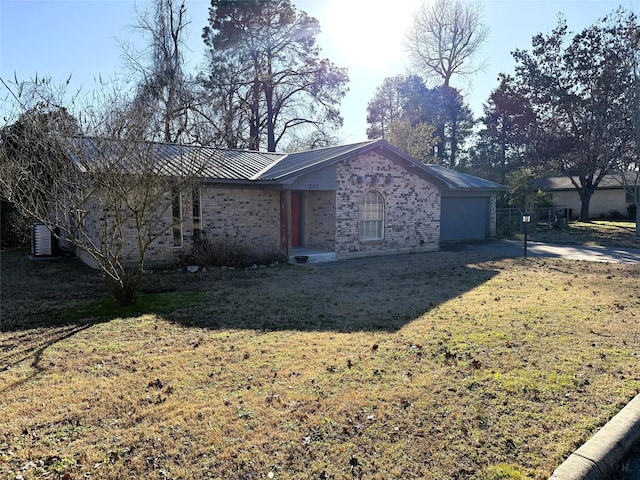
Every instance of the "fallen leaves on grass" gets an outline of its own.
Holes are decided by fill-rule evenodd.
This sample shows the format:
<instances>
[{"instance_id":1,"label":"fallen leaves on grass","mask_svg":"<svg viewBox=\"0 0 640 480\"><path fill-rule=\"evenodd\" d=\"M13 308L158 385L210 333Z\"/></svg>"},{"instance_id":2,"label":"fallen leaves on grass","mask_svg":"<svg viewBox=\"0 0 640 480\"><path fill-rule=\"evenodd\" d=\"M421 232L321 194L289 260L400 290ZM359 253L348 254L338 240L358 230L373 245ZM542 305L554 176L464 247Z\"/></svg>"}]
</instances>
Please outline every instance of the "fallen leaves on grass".
<instances>
[{"instance_id":1,"label":"fallen leaves on grass","mask_svg":"<svg viewBox=\"0 0 640 480\"><path fill-rule=\"evenodd\" d=\"M0 472L3 476L95 478L163 477L172 478L284 478L451 478L483 480L505 478L546 478L563 458L609 419L640 387L637 353L640 349L640 300L637 296L640 267L587 264L581 262L505 260L490 262L444 253L376 260L323 270L303 269L215 273L184 277L186 290L211 292L211 300L160 315L152 313L96 323L61 338L65 325L46 329L56 340L37 350L25 348L0 375L0 407L4 424L0 436ZM26 326L0 335L4 362L21 344L41 345L43 330ZM229 288L228 279L247 276L260 297L248 302L246 287ZM444 280L451 269L461 274L453 284Z\"/></svg>"}]
</instances>

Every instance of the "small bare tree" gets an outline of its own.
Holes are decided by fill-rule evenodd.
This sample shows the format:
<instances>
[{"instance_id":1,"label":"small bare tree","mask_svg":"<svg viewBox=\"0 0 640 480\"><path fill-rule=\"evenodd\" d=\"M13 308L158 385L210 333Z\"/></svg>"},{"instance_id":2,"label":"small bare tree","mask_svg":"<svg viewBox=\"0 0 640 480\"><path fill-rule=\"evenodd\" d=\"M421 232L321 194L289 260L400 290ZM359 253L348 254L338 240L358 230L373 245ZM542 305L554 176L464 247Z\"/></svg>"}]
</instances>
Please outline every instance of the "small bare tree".
<instances>
[{"instance_id":1,"label":"small bare tree","mask_svg":"<svg viewBox=\"0 0 640 480\"><path fill-rule=\"evenodd\" d=\"M483 69L485 64L475 64L475 57L489 34L489 29L481 23L482 7L481 2L469 2L462 0L427 0L414 12L413 23L406 35L405 48L409 54L410 60L414 68L426 77L441 79L445 86L449 86L453 74L468 77Z\"/></svg>"},{"instance_id":2,"label":"small bare tree","mask_svg":"<svg viewBox=\"0 0 640 480\"><path fill-rule=\"evenodd\" d=\"M41 81L27 89L25 83L9 84L0 79L7 92L7 100L13 100L15 122L2 128L0 147L0 194L15 205L20 212L42 223L62 241L68 242L79 252L93 261L105 279L107 287L118 304L132 304L150 247L164 236L171 236L173 226L184 218L184 214L174 215L174 192L191 192L199 168L185 159L180 148L167 155L160 155L161 144L142 141L139 132L145 129L152 111L127 109L125 116L117 110L99 116L96 111L80 110L74 118L84 118L84 124L70 135L68 130L59 128L51 119L61 117L61 95L52 95L50 84ZM76 135L81 132L100 136ZM109 105L119 103L111 99Z\"/></svg>"}]
</instances>

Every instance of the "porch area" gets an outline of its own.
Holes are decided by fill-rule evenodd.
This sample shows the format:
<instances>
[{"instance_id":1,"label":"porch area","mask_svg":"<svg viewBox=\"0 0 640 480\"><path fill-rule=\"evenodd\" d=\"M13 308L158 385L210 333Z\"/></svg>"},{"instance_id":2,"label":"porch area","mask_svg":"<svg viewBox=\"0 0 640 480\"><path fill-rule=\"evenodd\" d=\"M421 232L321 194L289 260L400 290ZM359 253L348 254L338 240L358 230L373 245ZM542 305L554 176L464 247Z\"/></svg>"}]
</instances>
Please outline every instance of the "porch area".
<instances>
[{"instance_id":1,"label":"porch area","mask_svg":"<svg viewBox=\"0 0 640 480\"><path fill-rule=\"evenodd\" d=\"M317 263L335 261L337 257L335 252L326 251L308 248L293 248L292 253L289 257L289 263L294 264Z\"/></svg>"}]
</instances>

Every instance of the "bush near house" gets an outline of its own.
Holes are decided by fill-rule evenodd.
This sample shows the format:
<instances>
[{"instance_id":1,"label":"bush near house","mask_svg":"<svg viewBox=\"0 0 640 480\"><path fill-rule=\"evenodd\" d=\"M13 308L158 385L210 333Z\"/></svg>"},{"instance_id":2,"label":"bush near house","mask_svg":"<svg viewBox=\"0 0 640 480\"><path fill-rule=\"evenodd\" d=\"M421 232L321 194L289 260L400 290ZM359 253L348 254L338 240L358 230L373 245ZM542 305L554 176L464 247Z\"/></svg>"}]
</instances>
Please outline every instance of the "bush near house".
<instances>
[{"instance_id":1,"label":"bush near house","mask_svg":"<svg viewBox=\"0 0 640 480\"><path fill-rule=\"evenodd\" d=\"M11 203L4 200L0 199L0 248L5 249L24 248L29 246L30 240L30 231L31 223L30 219L23 216L18 213Z\"/></svg>"}]
</instances>

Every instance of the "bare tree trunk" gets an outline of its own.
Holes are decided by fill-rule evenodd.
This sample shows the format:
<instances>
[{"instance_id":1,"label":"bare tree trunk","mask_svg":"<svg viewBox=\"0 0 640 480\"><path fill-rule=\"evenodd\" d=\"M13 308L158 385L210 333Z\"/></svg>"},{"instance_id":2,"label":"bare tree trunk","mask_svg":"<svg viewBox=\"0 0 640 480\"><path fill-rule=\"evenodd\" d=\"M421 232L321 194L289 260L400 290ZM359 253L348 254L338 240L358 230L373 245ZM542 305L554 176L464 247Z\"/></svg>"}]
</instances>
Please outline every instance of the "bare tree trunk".
<instances>
[{"instance_id":1,"label":"bare tree trunk","mask_svg":"<svg viewBox=\"0 0 640 480\"><path fill-rule=\"evenodd\" d=\"M591 196L591 194L584 193L580 193L581 205L580 217L579 220L583 222L589 222L589 211Z\"/></svg>"}]
</instances>

